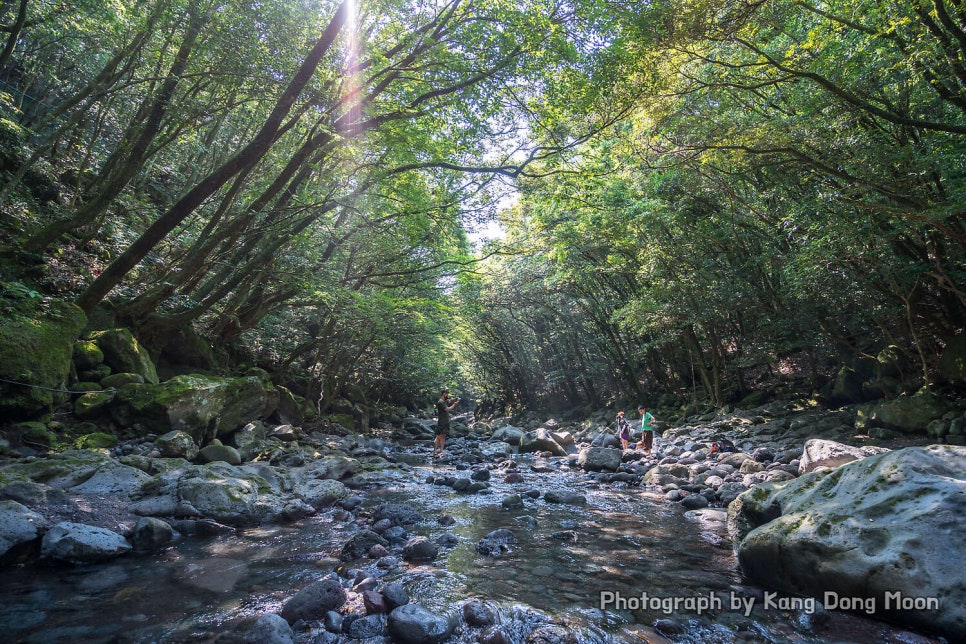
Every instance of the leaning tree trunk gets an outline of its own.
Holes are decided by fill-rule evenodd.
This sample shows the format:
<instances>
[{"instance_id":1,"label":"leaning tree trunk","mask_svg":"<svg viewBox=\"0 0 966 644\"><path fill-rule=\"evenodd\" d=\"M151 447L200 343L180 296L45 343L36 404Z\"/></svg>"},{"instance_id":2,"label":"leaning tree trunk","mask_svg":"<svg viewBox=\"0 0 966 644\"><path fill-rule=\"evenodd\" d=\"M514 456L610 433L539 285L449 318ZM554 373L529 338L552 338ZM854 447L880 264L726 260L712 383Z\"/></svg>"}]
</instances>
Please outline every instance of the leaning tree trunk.
<instances>
[{"instance_id":1,"label":"leaning tree trunk","mask_svg":"<svg viewBox=\"0 0 966 644\"><path fill-rule=\"evenodd\" d=\"M275 136L305 86L314 74L324 55L332 45L345 22L347 6L344 2L338 9L325 30L286 89L278 100L273 110L260 130L248 145L210 174L176 203L109 265L77 298L76 304L88 313L158 244L177 226L193 213L202 203L240 172L253 167L268 151L275 142Z\"/></svg>"}]
</instances>

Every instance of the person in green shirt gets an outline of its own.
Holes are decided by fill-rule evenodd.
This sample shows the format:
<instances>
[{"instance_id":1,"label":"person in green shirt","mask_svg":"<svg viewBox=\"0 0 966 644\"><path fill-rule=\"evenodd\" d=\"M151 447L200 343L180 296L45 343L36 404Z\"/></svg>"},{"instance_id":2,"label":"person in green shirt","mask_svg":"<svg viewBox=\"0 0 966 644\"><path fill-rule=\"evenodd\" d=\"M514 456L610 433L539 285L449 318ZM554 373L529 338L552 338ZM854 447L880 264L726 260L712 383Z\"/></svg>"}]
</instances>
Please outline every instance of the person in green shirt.
<instances>
[{"instance_id":1,"label":"person in green shirt","mask_svg":"<svg viewBox=\"0 0 966 644\"><path fill-rule=\"evenodd\" d=\"M637 446L638 449L644 449L646 454L650 456L653 447L654 431L652 424L654 420L653 415L648 412L643 404L638 406L638 411L641 416L641 426L642 434L641 439Z\"/></svg>"}]
</instances>

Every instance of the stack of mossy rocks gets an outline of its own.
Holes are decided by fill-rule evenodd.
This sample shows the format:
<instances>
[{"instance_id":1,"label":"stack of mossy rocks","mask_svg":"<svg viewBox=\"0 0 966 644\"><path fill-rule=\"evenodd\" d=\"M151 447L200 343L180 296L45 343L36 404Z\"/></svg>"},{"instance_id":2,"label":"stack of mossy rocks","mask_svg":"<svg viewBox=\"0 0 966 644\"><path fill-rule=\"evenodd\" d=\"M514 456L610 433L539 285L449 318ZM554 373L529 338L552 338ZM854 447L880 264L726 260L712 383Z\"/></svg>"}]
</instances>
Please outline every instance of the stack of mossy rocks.
<instances>
[{"instance_id":1,"label":"stack of mossy rocks","mask_svg":"<svg viewBox=\"0 0 966 644\"><path fill-rule=\"evenodd\" d=\"M200 446L227 435L256 420L269 418L282 404L279 415L298 422L305 402L284 389L276 388L265 370L253 368L241 376L221 377L198 373L179 375L162 382L151 356L128 329L119 328L85 331L88 319L78 307L66 302L39 297L34 300L2 302L9 314L0 322L0 413L3 419L14 424L6 426L8 444L44 449L58 446L61 432L69 426L70 442L59 447L99 448L113 446L118 439L139 438L175 431L185 432ZM54 411L69 399L73 397L73 418L52 420Z\"/></svg>"}]
</instances>

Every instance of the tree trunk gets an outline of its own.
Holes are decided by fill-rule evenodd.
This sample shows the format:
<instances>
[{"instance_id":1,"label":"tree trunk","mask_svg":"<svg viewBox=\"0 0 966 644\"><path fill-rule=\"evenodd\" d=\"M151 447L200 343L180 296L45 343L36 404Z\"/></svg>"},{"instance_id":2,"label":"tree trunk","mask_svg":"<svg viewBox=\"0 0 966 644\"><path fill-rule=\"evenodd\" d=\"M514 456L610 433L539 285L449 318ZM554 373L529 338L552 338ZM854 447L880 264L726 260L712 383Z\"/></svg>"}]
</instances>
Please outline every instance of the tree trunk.
<instances>
[{"instance_id":1,"label":"tree trunk","mask_svg":"<svg viewBox=\"0 0 966 644\"><path fill-rule=\"evenodd\" d=\"M275 141L275 136L302 90L314 74L324 55L334 42L345 21L346 7L345 2L337 10L329 24L276 104L272 112L254 139L236 155L210 174L176 203L123 252L77 298L76 304L88 313L159 243L178 225L188 217L207 199L238 173L255 165L267 152Z\"/></svg>"},{"instance_id":2,"label":"tree trunk","mask_svg":"<svg viewBox=\"0 0 966 644\"><path fill-rule=\"evenodd\" d=\"M39 252L68 232L97 220L125 187L141 170L167 113L171 100L185 70L191 53L206 18L198 13L197 4L191 6L191 18L184 37L169 71L158 93L137 112L146 116L143 126L135 127L129 139L118 144L118 153L106 162L103 171L103 184L97 194L69 218L52 224L29 239L24 247Z\"/></svg>"}]
</instances>

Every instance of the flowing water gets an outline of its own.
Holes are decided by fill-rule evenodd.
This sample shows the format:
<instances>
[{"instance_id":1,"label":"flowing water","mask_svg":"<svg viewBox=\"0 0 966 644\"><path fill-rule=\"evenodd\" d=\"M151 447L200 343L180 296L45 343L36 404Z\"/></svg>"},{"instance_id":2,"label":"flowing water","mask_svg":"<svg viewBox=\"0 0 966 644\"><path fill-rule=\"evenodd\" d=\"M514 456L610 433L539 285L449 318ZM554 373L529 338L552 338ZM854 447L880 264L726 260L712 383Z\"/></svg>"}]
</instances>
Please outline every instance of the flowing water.
<instances>
[{"instance_id":1,"label":"flowing water","mask_svg":"<svg viewBox=\"0 0 966 644\"><path fill-rule=\"evenodd\" d=\"M381 570L369 560L342 565L337 559L342 545L360 527L334 510L287 525L246 529L230 536L185 538L161 554L122 557L108 563L73 568L33 566L0 569L0 641L50 644L58 642L168 642L232 640L223 634L241 632L258 616L279 610L286 599L303 586L337 569L348 579L375 576L402 582L412 599L439 613L457 613L461 602L475 596L498 609L509 641L522 641L535 624L552 620L577 632L582 642L925 642L930 640L860 617L824 611L794 598L774 598L770 606L761 590L744 584L729 544L722 539L721 526L703 522L637 488L598 485L588 478L542 464L543 473L527 475L528 483L508 485L496 474L489 494L461 495L446 487L425 483L431 474L469 475L443 466L416 465L409 471L387 471L378 489L367 492L359 517L384 502L407 502L419 509L427 520L410 531L435 540L445 534L456 535L459 544L442 550L434 563ZM582 507L526 498L523 509L503 510L499 502L505 495L534 489L579 492L588 500ZM497 528L509 528L518 540L498 558L481 556L473 547L478 540ZM464 628L453 641L476 642L480 629ZM519 457L523 472L530 471L531 459ZM651 629L657 619L666 638ZM822 634L835 631L834 641Z\"/></svg>"}]
</instances>

